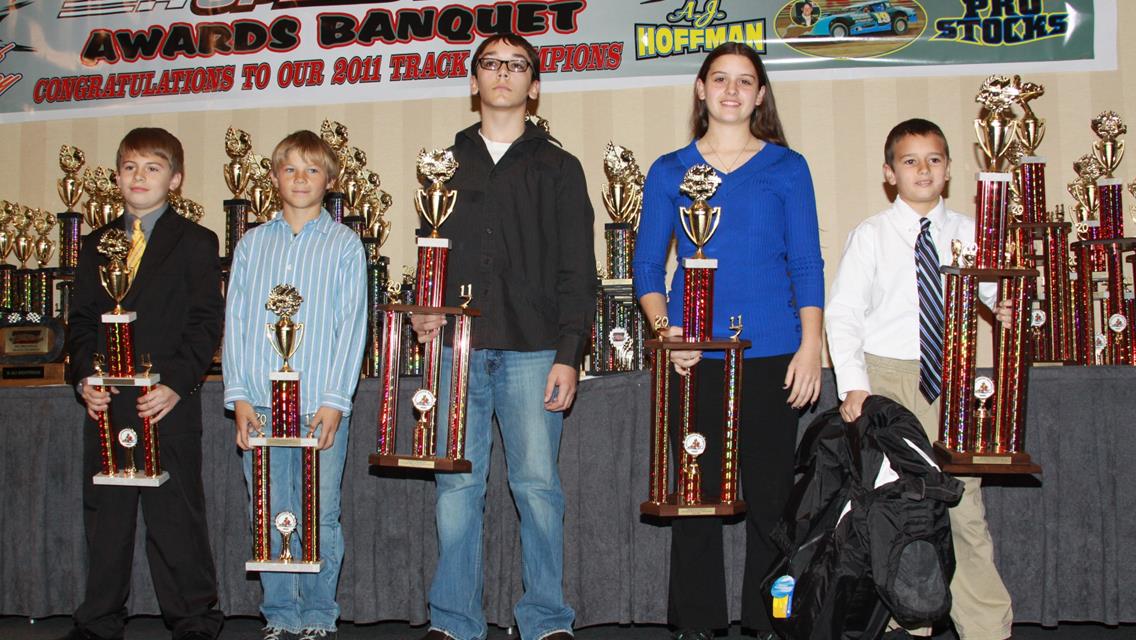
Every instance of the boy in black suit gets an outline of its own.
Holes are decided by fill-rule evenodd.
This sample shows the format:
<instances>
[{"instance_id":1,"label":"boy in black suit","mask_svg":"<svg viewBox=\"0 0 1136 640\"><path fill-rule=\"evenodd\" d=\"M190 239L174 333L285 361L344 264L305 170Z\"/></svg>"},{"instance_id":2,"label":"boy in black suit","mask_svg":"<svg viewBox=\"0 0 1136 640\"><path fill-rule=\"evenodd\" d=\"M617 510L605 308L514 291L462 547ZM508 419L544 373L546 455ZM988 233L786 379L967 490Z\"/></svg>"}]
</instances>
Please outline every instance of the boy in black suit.
<instances>
[{"instance_id":1,"label":"boy in black suit","mask_svg":"<svg viewBox=\"0 0 1136 640\"><path fill-rule=\"evenodd\" d=\"M201 382L220 341L224 307L221 295L217 237L214 233L178 215L167 203L168 193L181 187L183 151L177 138L160 128L137 128L121 141L117 155L117 182L125 203L125 214L90 234L81 251L69 321L70 375L89 414L84 422L84 476L83 502L89 564L84 600L73 615L75 624L69 639L123 639L130 580L138 502L142 503L150 571L162 614L175 640L214 640L224 619L217 607L217 587L207 528L201 472ZM132 387L101 392L81 382L94 372L93 355L107 352L99 315L114 308L114 301L99 283L98 268L108 262L95 248L105 232L113 229L124 230L132 244L133 283L122 302L123 308L138 312L133 327L135 357L147 352L162 382L141 398ZM94 485L89 480L98 470L95 415L109 407L114 424L138 424L134 414L157 422L161 461L170 478L158 488Z\"/></svg>"}]
</instances>

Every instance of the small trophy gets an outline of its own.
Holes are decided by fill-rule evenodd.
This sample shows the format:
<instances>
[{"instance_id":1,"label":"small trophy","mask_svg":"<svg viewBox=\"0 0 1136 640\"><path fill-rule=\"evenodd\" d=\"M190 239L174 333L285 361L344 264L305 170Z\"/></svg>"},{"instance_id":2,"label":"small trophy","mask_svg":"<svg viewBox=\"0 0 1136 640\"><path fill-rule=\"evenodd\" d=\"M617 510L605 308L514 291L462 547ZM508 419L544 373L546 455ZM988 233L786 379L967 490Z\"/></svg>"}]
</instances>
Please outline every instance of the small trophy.
<instances>
[{"instance_id":1,"label":"small trophy","mask_svg":"<svg viewBox=\"0 0 1136 640\"><path fill-rule=\"evenodd\" d=\"M98 252L109 259L109 264L99 266L100 279L105 290L116 302L115 309L101 316L107 343L107 357L96 353L94 364L95 374L87 378L84 383L102 391L110 387L138 387L141 397L150 392L160 381L160 375L151 372L152 366L149 354L141 354L142 371L135 370L132 325L137 316L136 312L123 310L121 302L129 290L135 274L124 264L130 247L125 232L120 229L109 229L99 239ZM118 436L118 442L127 448L127 457L130 462L122 472L117 470L112 445L114 440L109 407L97 415L98 434L102 471L93 477L93 484L124 485L154 487L159 486L168 479L168 472L161 470L157 429L150 418L141 418L141 443L144 454L143 474L137 474L133 466L134 444L128 445L124 442L123 430ZM124 437L138 444L136 435ZM104 362L110 371L103 371Z\"/></svg>"},{"instance_id":2,"label":"small trophy","mask_svg":"<svg viewBox=\"0 0 1136 640\"><path fill-rule=\"evenodd\" d=\"M83 217L77 210L85 188L79 173L84 167L85 156L81 149L67 145L62 145L59 152L59 165L65 176L57 181L57 190L66 210L56 215L59 226L59 266L68 277L77 266L81 242L81 228Z\"/></svg>"},{"instance_id":3,"label":"small trophy","mask_svg":"<svg viewBox=\"0 0 1136 640\"><path fill-rule=\"evenodd\" d=\"M1061 205L1053 214L1046 207L1046 160L1036 155L1045 132L1045 122L1037 117L1029 103L1044 94L1045 90L1041 85L1023 81L1016 75L1010 85L1017 85L1018 92L1015 102L1024 111L1016 126L1016 140L1009 154L1013 164L1011 188L1012 201L1010 207L1020 207L1020 219L1008 224L1022 251L1024 265L1041 267L1042 277L1034 281L1027 280L1024 286L1026 298L1033 298L1030 331L1030 361L1062 363L1070 361L1074 358L1068 238L1072 226L1064 220Z\"/></svg>"},{"instance_id":4,"label":"small trophy","mask_svg":"<svg viewBox=\"0 0 1136 640\"><path fill-rule=\"evenodd\" d=\"M241 196L248 189L251 177L250 168L250 156L252 152L252 143L250 135L244 131L230 126L225 133L225 152L230 161L224 165L223 175L226 185L232 194L231 198L224 200L223 209L225 216L225 257L231 260L236 246L247 231L249 222L248 216L252 206L251 201Z\"/></svg>"},{"instance_id":5,"label":"small trophy","mask_svg":"<svg viewBox=\"0 0 1136 640\"><path fill-rule=\"evenodd\" d=\"M664 339L661 332L670 324L665 317L656 318L654 328L659 337L648 341L646 346L652 353L652 435L648 500L640 504L640 513L661 517L729 515L745 512L745 505L738 494L738 431L741 402L740 392L744 350L750 346L750 341L739 339L742 328L740 320L731 319L732 337L712 338L713 280L718 260L706 257L703 249L716 231L721 215L720 207L710 207L707 202L722 181L710 165L700 164L689 168L679 189L693 200L692 206L680 208L680 218L684 231L697 249L693 257L682 260L685 270L683 338ZM679 406L674 408L680 429L678 436L681 445L674 493L668 493L671 420L669 354L670 350L725 350L723 398L723 433L720 488L718 502L705 502L701 489L701 472L697 458L705 451L706 438L693 430L698 409L695 402L698 379L695 369L680 377Z\"/></svg>"},{"instance_id":6,"label":"small trophy","mask_svg":"<svg viewBox=\"0 0 1136 640\"><path fill-rule=\"evenodd\" d=\"M8 263L7 260L15 248L15 231L13 225L16 210L20 205L6 201L0 201L0 311L11 311L17 309L18 304L16 266Z\"/></svg>"},{"instance_id":7,"label":"small trophy","mask_svg":"<svg viewBox=\"0 0 1136 640\"><path fill-rule=\"evenodd\" d=\"M92 169L88 167L83 174L83 186L88 198L83 211L84 220L90 228L94 230L102 227L122 214L124 205L121 194L117 186L116 171L103 167Z\"/></svg>"},{"instance_id":8,"label":"small trophy","mask_svg":"<svg viewBox=\"0 0 1136 640\"><path fill-rule=\"evenodd\" d=\"M354 181L353 161L348 146L348 130L343 124L330 120L325 119L322 123L320 137L334 150L340 165L340 174L336 182L336 189L327 193L324 199L324 207L336 222L343 222L347 214L346 193L342 190Z\"/></svg>"},{"instance_id":9,"label":"small trophy","mask_svg":"<svg viewBox=\"0 0 1136 640\"><path fill-rule=\"evenodd\" d=\"M1131 293L1125 285L1125 257L1136 249L1136 238L1124 237L1123 181L1112 176L1120 165L1124 152L1124 141L1119 137L1126 133L1126 126L1117 112L1107 111L1098 115L1091 123L1091 128L1098 139L1094 144L1093 151L1073 164L1079 178L1069 185L1069 192L1077 202L1079 240L1071 244L1077 263L1074 287L1075 359L1079 364L1136 365L1136 341L1131 334L1128 320L1133 311Z\"/></svg>"},{"instance_id":10,"label":"small trophy","mask_svg":"<svg viewBox=\"0 0 1136 640\"><path fill-rule=\"evenodd\" d=\"M638 370L643 368L646 360L643 345L648 335L647 323L639 309L633 292L631 262L642 204L644 178L631 151L609 142L604 152L604 168L608 181L603 190L603 203L613 222L605 224L606 264L597 269L600 277L590 359L590 373L599 374Z\"/></svg>"},{"instance_id":11,"label":"small trophy","mask_svg":"<svg viewBox=\"0 0 1136 640\"><path fill-rule=\"evenodd\" d=\"M457 199L457 192L444 187L459 167L450 150L420 151L417 161L417 173L430 183L427 189L417 189L415 204L417 211L433 229L429 236L417 238L418 257L413 304L383 304L383 343L377 451L368 458L371 465L414 468L453 472L470 472L472 464L464 458L464 448L472 318L479 315L478 310L467 308L473 293L468 284L460 289L465 304L458 307L443 307L450 241L439 236L438 229L452 213ZM395 454L398 393L398 377L401 365L405 317L412 313L453 316L452 362L449 401L442 419L436 406L441 377L442 345L441 332L424 345L422 387L414 393L415 407L419 414L410 455ZM437 428L440 419L447 420L447 441L444 455L438 455Z\"/></svg>"},{"instance_id":12,"label":"small trophy","mask_svg":"<svg viewBox=\"0 0 1136 640\"><path fill-rule=\"evenodd\" d=\"M318 442L313 430L301 436L300 372L293 370L289 363L302 342L304 325L293 320L304 299L292 285L279 284L272 289L265 307L279 317L276 322L266 324L266 333L270 344L283 361L281 369L269 373L271 384L271 434L263 433L267 416L259 416L261 428L258 434L249 438L252 456L253 532L253 558L245 564L246 571L303 573L319 573L321 566L319 551L319 459ZM275 515L274 524L282 539L280 556L275 559L271 557L270 523L271 505L271 452L273 447L297 447L302 449L302 463L301 530L302 554L299 562L293 558L290 551L291 535L297 526L296 516L286 510Z\"/></svg>"},{"instance_id":13,"label":"small trophy","mask_svg":"<svg viewBox=\"0 0 1136 640\"><path fill-rule=\"evenodd\" d=\"M1010 201L1006 193L1013 176L995 172L1017 129L1016 121L1010 119L1012 105L1018 102L1022 85L1019 77L992 76L983 85L976 100L983 104L986 116L975 121L979 146L985 155L988 172L979 173L975 245L964 248L958 238L952 242L952 265L939 268L945 276L944 301L945 317L939 439L934 448L946 471L959 474L998 474L1033 473L1041 471L1024 451L1024 413L1029 353L1025 341L1031 336L1029 295L1038 271L1025 267L1026 254L1021 244L1023 236L1006 228ZM995 379L983 379L976 374L979 281L999 282L999 300L1010 300L1013 320L1010 327L996 326ZM993 397L993 407L986 404Z\"/></svg>"},{"instance_id":14,"label":"small trophy","mask_svg":"<svg viewBox=\"0 0 1136 640\"><path fill-rule=\"evenodd\" d=\"M249 224L249 228L263 223L269 220L275 211L279 209L279 196L271 180L271 159L250 153L246 167L249 173L248 184L245 192L249 198L250 210L254 217L254 221Z\"/></svg>"}]
</instances>

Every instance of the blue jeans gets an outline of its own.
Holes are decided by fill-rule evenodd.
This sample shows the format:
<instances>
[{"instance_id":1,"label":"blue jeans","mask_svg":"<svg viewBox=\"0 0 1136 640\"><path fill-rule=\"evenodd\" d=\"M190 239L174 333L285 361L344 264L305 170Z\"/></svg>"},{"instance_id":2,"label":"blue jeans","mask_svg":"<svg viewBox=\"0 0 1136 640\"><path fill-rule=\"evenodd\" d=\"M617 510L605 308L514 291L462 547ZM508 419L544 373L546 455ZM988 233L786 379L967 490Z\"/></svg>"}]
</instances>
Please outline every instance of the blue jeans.
<instances>
[{"instance_id":1,"label":"blue jeans","mask_svg":"<svg viewBox=\"0 0 1136 640\"><path fill-rule=\"evenodd\" d=\"M494 350L475 350L471 352L467 417L466 458L472 462L472 473L438 473L436 519L439 542L439 560L429 595L431 626L459 640L483 640L488 632L482 605L483 587L483 521L486 487L492 441L491 424L496 413L505 449L509 483L520 517L524 595L515 606L514 615L522 640L537 640L556 631L570 631L575 614L563 598L563 525L564 503L557 463L564 415L544 410L544 392L555 351L525 352ZM451 350L443 353L443 372L438 407L448 407ZM439 450L445 446L440 437Z\"/></svg>"},{"instance_id":2,"label":"blue jeans","mask_svg":"<svg viewBox=\"0 0 1136 640\"><path fill-rule=\"evenodd\" d=\"M340 609L335 599L338 580L344 552L344 540L339 520L341 487L349 429L349 416L343 416L332 447L319 453L320 547L321 569L319 573L305 573L259 572L264 597L260 609L268 626L283 628L293 634L305 629L335 631ZM271 450L270 473L270 519L283 510L293 511L299 517L301 513L301 448L277 447ZM282 536L272 528L271 533L271 558L279 557ZM246 483L251 493L252 454L245 454L243 462ZM290 545L293 557L301 557L301 542L298 533L292 535ZM301 432L306 435L308 424L313 414L301 416ZM266 407L255 407L256 412L271 417L271 410ZM264 428L270 434L271 422Z\"/></svg>"}]
</instances>

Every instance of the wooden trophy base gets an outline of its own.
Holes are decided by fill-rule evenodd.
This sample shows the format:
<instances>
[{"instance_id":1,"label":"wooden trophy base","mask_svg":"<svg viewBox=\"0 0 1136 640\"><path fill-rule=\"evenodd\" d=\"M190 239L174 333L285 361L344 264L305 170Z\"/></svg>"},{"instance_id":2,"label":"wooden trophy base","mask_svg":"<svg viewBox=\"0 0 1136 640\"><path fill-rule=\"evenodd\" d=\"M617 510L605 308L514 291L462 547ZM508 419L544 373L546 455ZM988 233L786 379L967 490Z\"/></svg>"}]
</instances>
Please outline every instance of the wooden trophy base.
<instances>
[{"instance_id":1,"label":"wooden trophy base","mask_svg":"<svg viewBox=\"0 0 1136 640\"><path fill-rule=\"evenodd\" d=\"M249 438L249 445L256 447L282 447L305 448L314 448L318 446L318 439L314 437L277 437L253 436Z\"/></svg>"},{"instance_id":2,"label":"wooden trophy base","mask_svg":"<svg viewBox=\"0 0 1136 640\"><path fill-rule=\"evenodd\" d=\"M660 517L686 517L709 516L731 516L741 514L746 511L746 505L744 501L739 500L729 503L708 503L693 505L683 505L677 504L677 496L671 493L666 502L658 503L649 501L641 503L640 512L645 515Z\"/></svg>"},{"instance_id":3,"label":"wooden trophy base","mask_svg":"<svg viewBox=\"0 0 1136 640\"><path fill-rule=\"evenodd\" d=\"M440 457L418 457L406 455L384 454L375 453L370 455L368 459L370 465L384 467L419 469L443 472L466 473L473 471L471 462L465 459L455 459Z\"/></svg>"},{"instance_id":4,"label":"wooden trophy base","mask_svg":"<svg viewBox=\"0 0 1136 640\"><path fill-rule=\"evenodd\" d=\"M958 475L1008 475L1041 473L1041 467L1031 461L1029 453L965 452L957 452L949 449L940 442L934 442L934 454L943 471Z\"/></svg>"},{"instance_id":5,"label":"wooden trophy base","mask_svg":"<svg viewBox=\"0 0 1136 640\"><path fill-rule=\"evenodd\" d=\"M308 562L294 560L286 561L275 560L271 561L247 561L244 568L248 572L272 572L295 573L319 573L322 567L322 561Z\"/></svg>"},{"instance_id":6,"label":"wooden trophy base","mask_svg":"<svg viewBox=\"0 0 1136 640\"><path fill-rule=\"evenodd\" d=\"M33 387L66 384L64 363L45 363L38 364L0 365L0 387Z\"/></svg>"},{"instance_id":7,"label":"wooden trophy base","mask_svg":"<svg viewBox=\"0 0 1136 640\"><path fill-rule=\"evenodd\" d=\"M133 476L121 471L112 475L108 475L101 473L97 474L92 477L93 484L100 485L132 486L143 487L156 487L160 486L169 479L169 473L165 471L156 476L148 476L143 473L135 472Z\"/></svg>"}]
</instances>

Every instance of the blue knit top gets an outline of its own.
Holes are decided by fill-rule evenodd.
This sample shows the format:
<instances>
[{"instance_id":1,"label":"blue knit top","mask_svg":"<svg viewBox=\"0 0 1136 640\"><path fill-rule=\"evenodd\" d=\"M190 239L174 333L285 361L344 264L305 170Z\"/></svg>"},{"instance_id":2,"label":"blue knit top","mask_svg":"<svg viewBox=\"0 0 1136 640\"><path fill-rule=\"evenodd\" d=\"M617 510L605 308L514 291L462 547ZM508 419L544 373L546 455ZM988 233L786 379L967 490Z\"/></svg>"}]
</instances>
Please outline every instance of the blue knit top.
<instances>
[{"instance_id":1,"label":"blue knit top","mask_svg":"<svg viewBox=\"0 0 1136 640\"><path fill-rule=\"evenodd\" d=\"M728 174L718 173L722 181L708 205L721 208L721 219L716 233L704 248L705 256L719 260L714 277L713 336L728 337L729 316L742 314L744 327L741 337L753 342L745 357L765 357L797 352L801 339L800 307L824 307L824 278L812 177L804 157L794 151L768 142L751 159ZM693 201L678 189L689 166L706 162L692 141L688 146L660 157L649 170L644 189L643 209L633 264L635 294L665 293L665 267L672 237L677 238L678 265L668 301L668 315L673 325L681 325L684 281L683 259L694 255L696 248L682 229L678 207L689 207ZM722 352L707 352L706 357L721 358Z\"/></svg>"}]
</instances>

